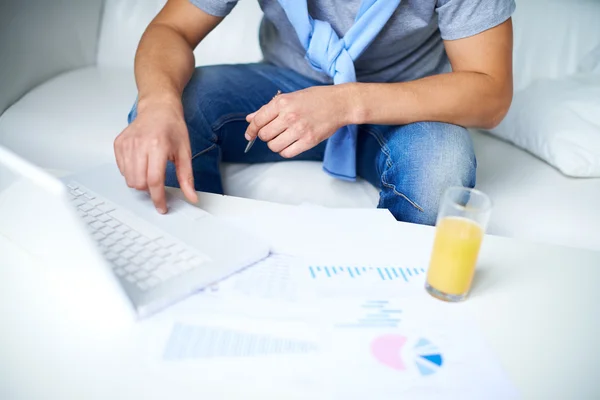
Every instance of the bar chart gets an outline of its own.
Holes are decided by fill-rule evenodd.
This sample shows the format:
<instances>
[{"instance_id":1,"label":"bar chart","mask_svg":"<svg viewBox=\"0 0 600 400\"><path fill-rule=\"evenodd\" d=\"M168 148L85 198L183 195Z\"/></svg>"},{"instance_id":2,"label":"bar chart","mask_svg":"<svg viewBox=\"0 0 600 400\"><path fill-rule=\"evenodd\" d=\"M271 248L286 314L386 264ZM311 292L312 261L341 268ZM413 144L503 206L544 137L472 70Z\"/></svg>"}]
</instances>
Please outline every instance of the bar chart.
<instances>
[{"instance_id":1,"label":"bar chart","mask_svg":"<svg viewBox=\"0 0 600 400\"><path fill-rule=\"evenodd\" d=\"M362 304L354 320L335 324L336 328L352 329L355 328L397 328L401 320L402 310L392 305L386 300L369 300Z\"/></svg>"},{"instance_id":2,"label":"bar chart","mask_svg":"<svg viewBox=\"0 0 600 400\"><path fill-rule=\"evenodd\" d=\"M419 276L424 275L426 271L422 268L396 267L373 267L341 266L332 266L310 265L308 270L312 278L320 280L325 279L348 278L357 280L367 278L371 278L375 277L383 281L392 281L396 280L403 281L407 283Z\"/></svg>"},{"instance_id":3,"label":"bar chart","mask_svg":"<svg viewBox=\"0 0 600 400\"><path fill-rule=\"evenodd\" d=\"M168 361L222 357L251 357L282 354L299 354L310 353L318 351L318 347L316 343L260 334L250 333L238 330L216 327L183 324L177 323L173 328L164 350L163 358Z\"/></svg>"}]
</instances>

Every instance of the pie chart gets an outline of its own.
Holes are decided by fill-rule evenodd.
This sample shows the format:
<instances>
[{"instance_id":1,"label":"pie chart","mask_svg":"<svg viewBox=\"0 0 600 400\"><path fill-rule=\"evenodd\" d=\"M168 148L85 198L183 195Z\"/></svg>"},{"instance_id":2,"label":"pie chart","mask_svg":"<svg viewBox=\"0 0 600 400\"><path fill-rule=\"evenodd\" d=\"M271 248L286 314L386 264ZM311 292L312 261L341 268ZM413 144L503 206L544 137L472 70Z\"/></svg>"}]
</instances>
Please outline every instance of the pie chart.
<instances>
[{"instance_id":1,"label":"pie chart","mask_svg":"<svg viewBox=\"0 0 600 400\"><path fill-rule=\"evenodd\" d=\"M414 347L415 353L415 361L420 373L425 376L433 374L443 365L443 358L438 348L426 339L421 337Z\"/></svg>"},{"instance_id":2,"label":"pie chart","mask_svg":"<svg viewBox=\"0 0 600 400\"><path fill-rule=\"evenodd\" d=\"M407 364L402 356L403 349L409 341L407 337L395 334L389 334L376 337L371 344L371 351L376 360L387 367L400 371L407 370ZM413 348L412 360L408 363L415 365L422 376L426 376L434 374L442 367L443 361L443 356L437 347L427 339L423 338L419 338Z\"/></svg>"}]
</instances>

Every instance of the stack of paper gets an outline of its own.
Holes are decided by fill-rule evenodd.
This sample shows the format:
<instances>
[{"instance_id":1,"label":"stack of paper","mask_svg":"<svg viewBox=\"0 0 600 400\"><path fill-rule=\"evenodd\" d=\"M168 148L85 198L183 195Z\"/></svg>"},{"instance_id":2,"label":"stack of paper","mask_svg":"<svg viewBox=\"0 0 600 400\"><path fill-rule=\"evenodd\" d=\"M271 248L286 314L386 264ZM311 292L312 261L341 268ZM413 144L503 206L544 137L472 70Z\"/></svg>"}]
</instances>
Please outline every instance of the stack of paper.
<instances>
[{"instance_id":1,"label":"stack of paper","mask_svg":"<svg viewBox=\"0 0 600 400\"><path fill-rule=\"evenodd\" d=\"M361 399L365 398L396 399L403 395L416 399L452 398L475 399L506 399L518 397L464 307L444 303L431 298L423 289L432 236L431 228L410 229L411 235L424 235L411 243L405 232L386 210L333 210L308 205L298 206L273 205L245 200L220 198L219 207L204 206L212 214L224 215L219 208L229 201L238 202L236 215L226 217L230 222L271 243L274 254L202 293L176 305L147 324L156 335L150 341L148 350L166 371L200 367L214 379L248 379L248 373L258 383L265 379L287 388L292 393L318 398Z\"/></svg>"}]
</instances>

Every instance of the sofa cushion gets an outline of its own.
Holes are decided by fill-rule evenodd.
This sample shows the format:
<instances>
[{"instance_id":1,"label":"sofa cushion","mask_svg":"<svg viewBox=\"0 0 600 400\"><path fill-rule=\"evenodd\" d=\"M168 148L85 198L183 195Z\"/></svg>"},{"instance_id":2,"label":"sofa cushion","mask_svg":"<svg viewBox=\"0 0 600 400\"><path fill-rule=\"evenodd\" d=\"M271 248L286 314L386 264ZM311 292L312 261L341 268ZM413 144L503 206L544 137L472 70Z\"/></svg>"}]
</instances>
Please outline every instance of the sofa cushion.
<instances>
[{"instance_id":1,"label":"sofa cushion","mask_svg":"<svg viewBox=\"0 0 600 400\"><path fill-rule=\"evenodd\" d=\"M89 67L60 75L35 88L0 116L0 143L10 148L41 166L47 168L71 171L104 162L112 158L113 140L127 124L127 114L136 98L136 89L132 71Z\"/></svg>"},{"instance_id":2,"label":"sofa cushion","mask_svg":"<svg viewBox=\"0 0 600 400\"><path fill-rule=\"evenodd\" d=\"M87 68L61 75L33 90L0 117L0 143L10 148L45 168L74 171L114 160L112 143L115 137L127 125L126 116L135 98L136 90L132 73L129 69ZM478 188L489 194L494 201L495 207L490 224L490 232L513 237L596 249L600 250L600 215L597 211L597 200L600 196L600 180L579 180L566 178L553 168L525 152L507 143L478 132L472 134L479 165L477 174ZM306 162L288 162L275 164L243 165L224 165L223 172L226 193L238 196L294 204L309 202L334 207L375 207L378 199L378 191L363 180L355 184L336 180L322 172L320 163Z\"/></svg>"},{"instance_id":3,"label":"sofa cushion","mask_svg":"<svg viewBox=\"0 0 600 400\"><path fill-rule=\"evenodd\" d=\"M529 151L555 167L566 175L573 177L593 177L600 178L600 73L577 74L561 79L539 79L527 88L515 94L509 113L498 127L492 130L493 133Z\"/></svg>"},{"instance_id":4,"label":"sofa cushion","mask_svg":"<svg viewBox=\"0 0 600 400\"><path fill-rule=\"evenodd\" d=\"M98 48L98 65L102 67L120 67L133 68L134 57L138 43L146 27L163 6L167 0L106 0ZM244 63L260 61L262 57L258 41L258 30L262 15L260 8L257 1L241 1L229 16L212 32L202 42L194 52L197 65L211 65L233 63Z\"/></svg>"},{"instance_id":5,"label":"sofa cushion","mask_svg":"<svg viewBox=\"0 0 600 400\"><path fill-rule=\"evenodd\" d=\"M63 0L59 1L37 0L1 0L0 8L0 114L14 102L34 87L61 72L94 64L96 59L97 39L101 18L102 0Z\"/></svg>"}]
</instances>

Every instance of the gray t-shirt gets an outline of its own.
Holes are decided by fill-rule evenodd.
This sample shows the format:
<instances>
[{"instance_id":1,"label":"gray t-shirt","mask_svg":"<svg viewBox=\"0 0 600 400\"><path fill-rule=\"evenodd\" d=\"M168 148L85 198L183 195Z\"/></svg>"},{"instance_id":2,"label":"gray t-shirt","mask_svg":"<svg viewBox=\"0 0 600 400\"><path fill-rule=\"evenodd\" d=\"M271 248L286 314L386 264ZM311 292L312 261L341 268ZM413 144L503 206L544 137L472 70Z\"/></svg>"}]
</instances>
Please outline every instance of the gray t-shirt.
<instances>
[{"instance_id":1,"label":"gray t-shirt","mask_svg":"<svg viewBox=\"0 0 600 400\"><path fill-rule=\"evenodd\" d=\"M514 0L402 0L397 10L374 41L354 63L359 82L398 82L412 80L449 71L448 60L442 40L454 40L475 35L500 24L510 18L515 8ZM304 56L306 52L302 47L295 31L277 0L258 0L264 13L264 17L260 29L260 41L265 61L292 69L304 75L325 83L332 82L329 77L314 70ZM307 1L310 15L314 18L329 22L341 38L352 25L362 0L296 0ZM211 15L226 16L240 0L189 0L195 5Z\"/></svg>"}]
</instances>

